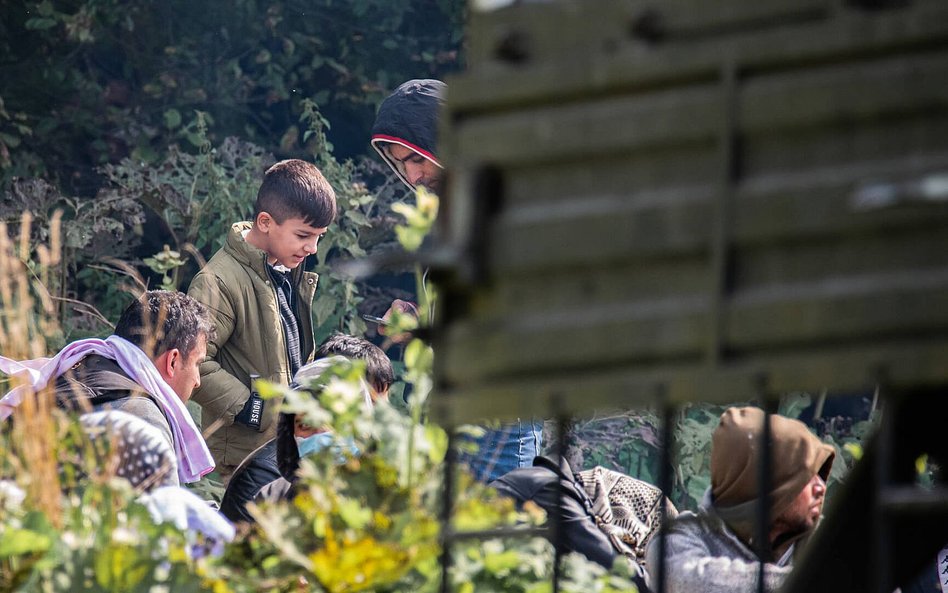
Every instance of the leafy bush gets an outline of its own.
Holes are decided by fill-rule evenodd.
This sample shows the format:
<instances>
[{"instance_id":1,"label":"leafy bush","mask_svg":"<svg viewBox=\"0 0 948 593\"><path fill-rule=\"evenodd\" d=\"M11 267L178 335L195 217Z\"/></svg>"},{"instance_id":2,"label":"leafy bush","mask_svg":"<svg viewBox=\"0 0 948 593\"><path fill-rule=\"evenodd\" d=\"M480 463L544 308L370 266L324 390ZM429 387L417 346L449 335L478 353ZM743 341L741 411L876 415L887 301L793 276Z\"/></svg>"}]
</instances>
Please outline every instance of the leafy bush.
<instances>
[{"instance_id":1,"label":"leafy bush","mask_svg":"<svg viewBox=\"0 0 948 593\"><path fill-rule=\"evenodd\" d=\"M659 484L661 456L661 419L652 409L618 411L575 421L568 436L568 458L575 467L587 468L599 465L622 472L654 484ZM745 401L721 405L698 403L682 406L675 415L674 442L671 456L673 468L669 497L680 510L697 510L705 491L710 485L710 463L712 435L724 410L731 405L751 405ZM876 414L869 420L859 422L845 434L830 430L816 430L819 437L836 448L837 454L829 482L831 496L835 491L834 485L843 480L861 455L861 445L877 427L879 418ZM781 398L779 414L796 419L812 402L811 396L804 393L790 393ZM616 441L616 434L623 434L623 439Z\"/></svg>"},{"instance_id":2,"label":"leafy bush","mask_svg":"<svg viewBox=\"0 0 948 593\"><path fill-rule=\"evenodd\" d=\"M191 154L172 143L161 162L152 165L126 158L115 165L104 165L101 170L116 194L131 200L138 200L156 214L163 227L160 231L167 236L176 252L191 248L209 256L220 247L234 222L249 219L263 173L276 159L259 147L233 137L225 138L219 146L213 147L207 135L207 115L197 111L195 116L193 138L200 148L198 154Z\"/></svg>"},{"instance_id":3,"label":"leafy bush","mask_svg":"<svg viewBox=\"0 0 948 593\"><path fill-rule=\"evenodd\" d=\"M284 393L286 409L302 415L309 424L331 425L342 450L327 449L303 460L298 494L293 500L252 508L258 522L217 557L194 553L195 535L168 524L157 524L128 485L111 474L112 463L96 464L75 424L48 402L48 393L28 398L17 411L13 427L0 429L0 448L10 454L0 461L0 584L5 590L90 591L174 590L253 591L439 591L440 582L440 522L443 464L448 439L441 429L424 421L423 409L431 388L432 348L415 339L406 347L406 377L413 385L408 415L384 403L367 410L359 386L365 367L358 363L340 365L320 378L312 396L276 385L262 386L263 394ZM543 539L511 538L458 544L451 550L456 560L449 580L458 591L491 590L538 592L549 590L554 555L550 544ZM18 291L0 291L0 307L15 314L4 319L5 336L16 336L6 354L32 356L47 351L40 332L49 328L37 321L50 312L34 306L29 272L0 224L0 272L9 272ZM517 523L533 526L544 518L535 506L518 513L509 501L461 474L453 512L455 529L484 529ZM611 574L576 555L565 559L562 591L580 593L635 590L621 565ZM23 242L29 242L29 229L23 225ZM14 335L20 327L33 330Z\"/></svg>"},{"instance_id":4,"label":"leafy bush","mask_svg":"<svg viewBox=\"0 0 948 593\"><path fill-rule=\"evenodd\" d=\"M302 99L313 98L334 121L348 122L336 135L346 154L363 153L376 106L389 90L407 78L439 75L458 67L465 3L452 1L356 0L350 2L277 0L262 3L251 0L168 1L157 3L146 0L30 0L0 3L0 47L6 75L0 112L0 186L13 176L46 178L74 194L93 196L101 182L94 168L127 157L150 165L161 159L167 146L190 138L187 112L206 112L211 142L236 135L286 157L301 149L295 132Z\"/></svg>"}]
</instances>

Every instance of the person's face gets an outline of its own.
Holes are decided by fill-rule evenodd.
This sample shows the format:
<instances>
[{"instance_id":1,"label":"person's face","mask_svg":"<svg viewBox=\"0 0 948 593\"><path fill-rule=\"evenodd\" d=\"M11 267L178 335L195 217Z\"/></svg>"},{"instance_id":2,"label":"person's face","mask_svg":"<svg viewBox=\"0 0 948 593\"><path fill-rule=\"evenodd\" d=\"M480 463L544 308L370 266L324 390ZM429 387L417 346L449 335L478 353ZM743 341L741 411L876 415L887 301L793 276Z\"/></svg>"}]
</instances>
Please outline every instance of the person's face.
<instances>
[{"instance_id":1,"label":"person's face","mask_svg":"<svg viewBox=\"0 0 948 593\"><path fill-rule=\"evenodd\" d=\"M307 424L297 415L294 422L294 433L296 437L305 438L325 431L325 429L314 427Z\"/></svg>"},{"instance_id":2,"label":"person's face","mask_svg":"<svg viewBox=\"0 0 948 593\"><path fill-rule=\"evenodd\" d=\"M258 215L257 224L259 230L265 237L265 250L268 255L268 264L278 264L293 269L300 265L308 255L316 254L319 238L327 231L325 227L315 227L305 223L302 218L288 218L282 223L278 223L267 212L263 212Z\"/></svg>"},{"instance_id":3,"label":"person's face","mask_svg":"<svg viewBox=\"0 0 948 593\"><path fill-rule=\"evenodd\" d=\"M174 349L168 353L168 357L166 361L165 372L161 373L167 382L182 401L186 403L190 398L194 390L200 386L201 378L199 368L206 356L206 336L201 336L188 356L183 356L178 349Z\"/></svg>"},{"instance_id":4,"label":"person's face","mask_svg":"<svg viewBox=\"0 0 948 593\"><path fill-rule=\"evenodd\" d=\"M429 190L437 193L441 175L441 168L435 163L414 151L402 145L391 143L388 148L389 157L401 164L404 175L411 185L415 187L422 186Z\"/></svg>"},{"instance_id":5,"label":"person's face","mask_svg":"<svg viewBox=\"0 0 948 593\"><path fill-rule=\"evenodd\" d=\"M388 401L389 395L389 390L387 387L381 391L377 390L370 382L369 387L369 391L371 399L374 405L380 401Z\"/></svg>"},{"instance_id":6,"label":"person's face","mask_svg":"<svg viewBox=\"0 0 948 593\"><path fill-rule=\"evenodd\" d=\"M826 489L826 485L820 475L816 473L810 480L787 509L774 521L775 527L780 527L783 531L791 533L804 533L814 529L821 515Z\"/></svg>"}]
</instances>

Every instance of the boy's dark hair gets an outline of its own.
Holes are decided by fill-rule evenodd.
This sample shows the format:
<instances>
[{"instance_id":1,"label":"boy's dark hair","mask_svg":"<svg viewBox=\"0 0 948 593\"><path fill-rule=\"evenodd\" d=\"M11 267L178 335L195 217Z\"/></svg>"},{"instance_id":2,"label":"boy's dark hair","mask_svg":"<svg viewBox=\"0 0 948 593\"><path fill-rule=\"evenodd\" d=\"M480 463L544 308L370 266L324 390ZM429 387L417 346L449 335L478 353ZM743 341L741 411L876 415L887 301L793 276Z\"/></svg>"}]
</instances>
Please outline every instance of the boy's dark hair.
<instances>
[{"instance_id":1,"label":"boy's dark hair","mask_svg":"<svg viewBox=\"0 0 948 593\"><path fill-rule=\"evenodd\" d=\"M196 346L199 337L203 334L209 341L215 337L216 330L208 310L203 304L183 293L160 290L154 290L146 292L128 306L122 314L113 333L141 348L150 358L176 348L187 357Z\"/></svg>"},{"instance_id":2,"label":"boy's dark hair","mask_svg":"<svg viewBox=\"0 0 948 593\"><path fill-rule=\"evenodd\" d=\"M366 380L379 392L386 390L395 381L394 371L390 359L381 349L365 339L345 334L335 333L321 343L314 356L315 360L335 356L341 356L351 360L360 360L366 363ZM286 479L292 481L299 466L299 453L295 438L295 424L296 414L281 412L277 423L276 458L279 472Z\"/></svg>"},{"instance_id":3,"label":"boy's dark hair","mask_svg":"<svg viewBox=\"0 0 948 593\"><path fill-rule=\"evenodd\" d=\"M267 212L279 225L291 218L302 218L305 224L319 228L328 227L336 217L336 200L334 190L316 166L303 160L291 159L276 163L267 170L258 192L254 208L254 221L261 212Z\"/></svg>"},{"instance_id":4,"label":"boy's dark hair","mask_svg":"<svg viewBox=\"0 0 948 593\"><path fill-rule=\"evenodd\" d=\"M345 334L337 333L332 335L320 344L315 353L315 359L325 358L336 355L353 360L360 360L366 362L366 380L379 392L384 391L389 388L395 379L394 370L388 356L377 346L365 339Z\"/></svg>"}]
</instances>

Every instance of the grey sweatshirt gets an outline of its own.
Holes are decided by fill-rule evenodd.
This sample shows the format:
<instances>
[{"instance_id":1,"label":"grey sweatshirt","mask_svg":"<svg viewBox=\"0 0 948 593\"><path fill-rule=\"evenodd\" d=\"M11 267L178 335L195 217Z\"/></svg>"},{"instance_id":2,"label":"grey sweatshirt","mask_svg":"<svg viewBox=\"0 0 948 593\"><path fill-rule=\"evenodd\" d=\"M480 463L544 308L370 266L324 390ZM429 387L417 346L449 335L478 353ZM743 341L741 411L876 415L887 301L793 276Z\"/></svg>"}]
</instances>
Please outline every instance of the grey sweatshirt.
<instances>
[{"instance_id":1,"label":"grey sweatshirt","mask_svg":"<svg viewBox=\"0 0 948 593\"><path fill-rule=\"evenodd\" d=\"M665 593L727 593L756 592L759 566L755 553L733 533L713 506L709 489L705 494L699 513L683 512L669 526L667 537L666 580ZM792 569L794 544L774 563L765 563L765 592L776 592ZM654 580L658 575L660 538L656 537L650 544L647 553L647 565L652 588L658 587ZM728 509L728 513L743 512L752 517L755 500L745 505Z\"/></svg>"}]
</instances>

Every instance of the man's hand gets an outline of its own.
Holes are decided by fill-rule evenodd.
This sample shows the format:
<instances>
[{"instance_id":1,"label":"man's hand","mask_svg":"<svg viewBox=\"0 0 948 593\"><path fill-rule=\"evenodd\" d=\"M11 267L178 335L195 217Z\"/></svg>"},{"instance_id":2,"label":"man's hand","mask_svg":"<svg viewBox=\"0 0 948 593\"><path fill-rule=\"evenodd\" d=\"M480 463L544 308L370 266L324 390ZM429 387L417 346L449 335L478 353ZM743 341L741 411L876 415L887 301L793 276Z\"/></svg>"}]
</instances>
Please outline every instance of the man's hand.
<instances>
[{"instance_id":1,"label":"man's hand","mask_svg":"<svg viewBox=\"0 0 948 593\"><path fill-rule=\"evenodd\" d=\"M399 299L395 299L382 317L387 323L396 325L390 329L390 325L379 325L378 334L388 337L390 341L396 344L404 343L410 340L411 334L407 332L396 333L395 335L389 336L389 332L393 329L406 329L406 325L413 326L409 328L417 327L418 311L417 306L413 303ZM408 321L414 320L414 323L406 323L405 316L409 317Z\"/></svg>"}]
</instances>

